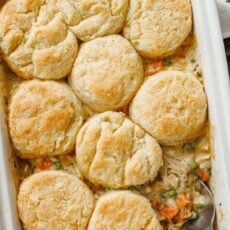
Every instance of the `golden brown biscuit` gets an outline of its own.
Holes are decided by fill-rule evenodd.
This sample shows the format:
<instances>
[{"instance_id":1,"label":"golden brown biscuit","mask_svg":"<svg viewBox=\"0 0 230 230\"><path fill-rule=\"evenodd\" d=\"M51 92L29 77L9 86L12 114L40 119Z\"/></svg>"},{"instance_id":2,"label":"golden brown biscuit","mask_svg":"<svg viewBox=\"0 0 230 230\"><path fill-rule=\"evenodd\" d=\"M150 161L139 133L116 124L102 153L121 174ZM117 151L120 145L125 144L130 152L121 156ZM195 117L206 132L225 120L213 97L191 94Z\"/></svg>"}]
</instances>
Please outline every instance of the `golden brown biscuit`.
<instances>
[{"instance_id":1,"label":"golden brown biscuit","mask_svg":"<svg viewBox=\"0 0 230 230\"><path fill-rule=\"evenodd\" d=\"M143 230L161 230L162 228L150 203L146 198L140 195L135 194L129 191L113 191L101 196L97 202L91 218L89 223L88 230Z\"/></svg>"},{"instance_id":2,"label":"golden brown biscuit","mask_svg":"<svg viewBox=\"0 0 230 230\"><path fill-rule=\"evenodd\" d=\"M141 59L128 41L119 35L112 35L95 39L82 45L80 49L71 74L68 81L76 93L81 100L92 109L100 112L108 110L114 110L129 103L129 102L135 94L143 80L143 64Z\"/></svg>"},{"instance_id":3,"label":"golden brown biscuit","mask_svg":"<svg viewBox=\"0 0 230 230\"><path fill-rule=\"evenodd\" d=\"M157 174L159 169L162 165L162 151L157 141L127 118L123 113L113 112L105 112L101 114L96 115L86 122L79 132L77 139L76 149L77 153L77 163L83 175L93 183L102 185L106 187L118 188L143 184L154 179Z\"/></svg>"},{"instance_id":4,"label":"golden brown biscuit","mask_svg":"<svg viewBox=\"0 0 230 230\"><path fill-rule=\"evenodd\" d=\"M79 38L83 41L88 41L93 39L97 37L101 37L107 35L118 33L120 32L124 24L127 14L128 10L129 2L128 0L89 0L85 1L79 0L69 0L75 7L79 12L81 16L81 20L76 26L72 26L71 28L77 36Z\"/></svg>"},{"instance_id":5,"label":"golden brown biscuit","mask_svg":"<svg viewBox=\"0 0 230 230\"><path fill-rule=\"evenodd\" d=\"M190 139L194 138L206 120L207 112L207 102L205 93L202 85L192 73L188 73L170 70L168 71L164 71L147 78L135 97L132 102L129 110L131 119L138 124L145 130L158 140L161 144L168 145L175 145L182 144Z\"/></svg>"},{"instance_id":6,"label":"golden brown biscuit","mask_svg":"<svg viewBox=\"0 0 230 230\"><path fill-rule=\"evenodd\" d=\"M75 95L67 84L53 81L30 80L21 84L11 99L9 117L9 127L12 140L14 146L17 151L17 155L23 158L32 158L64 154L73 151L77 134L83 122L83 111L81 103L76 97Z\"/></svg>"},{"instance_id":7,"label":"golden brown biscuit","mask_svg":"<svg viewBox=\"0 0 230 230\"><path fill-rule=\"evenodd\" d=\"M0 14L0 35L1 41L0 46L3 52L3 57L13 71L18 75L24 78L29 79L34 77L42 79L60 79L64 77L70 72L78 50L78 46L76 36L85 41L98 37L120 32L124 23L128 9L128 0L92 0L88 1L72 0L10 0L3 8Z\"/></svg>"},{"instance_id":8,"label":"golden brown biscuit","mask_svg":"<svg viewBox=\"0 0 230 230\"><path fill-rule=\"evenodd\" d=\"M45 172L36 173L24 180L21 185L19 190L17 203L20 218L22 221L25 229L42 230L46 229L49 230L61 230L65 229L74 230L85 230L94 207L94 198L93 194L87 186L87 185L73 175L58 171L43 171Z\"/></svg>"},{"instance_id":9,"label":"golden brown biscuit","mask_svg":"<svg viewBox=\"0 0 230 230\"><path fill-rule=\"evenodd\" d=\"M125 37L130 40L132 44L141 55L147 57L152 58L169 55L173 53L182 43L191 31L192 25L192 13L190 0L148 0L144 1L140 0L130 0L130 8L127 19L126 24L123 31Z\"/></svg>"},{"instance_id":10,"label":"golden brown biscuit","mask_svg":"<svg viewBox=\"0 0 230 230\"><path fill-rule=\"evenodd\" d=\"M58 1L32 0L11 0L3 8L0 14L0 38L2 40L0 44L4 59L15 73L20 76L27 79L35 77L43 79L59 79L65 77L71 70L78 48L77 40L74 34L69 28L72 22L67 23L66 15L58 10L63 4L68 6L68 1L66 0Z\"/></svg>"}]
</instances>

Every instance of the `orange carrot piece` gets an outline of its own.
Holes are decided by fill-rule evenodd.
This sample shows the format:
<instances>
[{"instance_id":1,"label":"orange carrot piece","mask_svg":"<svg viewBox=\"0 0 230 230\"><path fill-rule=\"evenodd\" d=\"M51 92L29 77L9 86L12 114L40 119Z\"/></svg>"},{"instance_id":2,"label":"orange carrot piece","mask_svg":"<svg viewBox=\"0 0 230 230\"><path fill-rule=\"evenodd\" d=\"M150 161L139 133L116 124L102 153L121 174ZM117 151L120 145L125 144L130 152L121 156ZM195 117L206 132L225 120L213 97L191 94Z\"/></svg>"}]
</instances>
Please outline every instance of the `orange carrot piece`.
<instances>
[{"instance_id":1,"label":"orange carrot piece","mask_svg":"<svg viewBox=\"0 0 230 230\"><path fill-rule=\"evenodd\" d=\"M70 158L71 156L72 158L76 156L76 154L74 150L73 152L69 154Z\"/></svg>"},{"instance_id":2,"label":"orange carrot piece","mask_svg":"<svg viewBox=\"0 0 230 230\"><path fill-rule=\"evenodd\" d=\"M208 182L210 178L210 176L208 172L203 170L201 171L200 171L199 175L200 179L204 182Z\"/></svg>"},{"instance_id":3,"label":"orange carrot piece","mask_svg":"<svg viewBox=\"0 0 230 230\"><path fill-rule=\"evenodd\" d=\"M177 215L178 211L179 211L177 206L170 207L164 204L160 209L160 214L166 218L169 219L171 219Z\"/></svg>"},{"instance_id":4,"label":"orange carrot piece","mask_svg":"<svg viewBox=\"0 0 230 230\"><path fill-rule=\"evenodd\" d=\"M93 193L97 193L101 188L100 186L93 185L92 184L91 189Z\"/></svg>"},{"instance_id":5,"label":"orange carrot piece","mask_svg":"<svg viewBox=\"0 0 230 230\"><path fill-rule=\"evenodd\" d=\"M189 201L188 201L183 193L179 194L177 201L177 204L179 208L182 207L187 206L185 205L189 204Z\"/></svg>"},{"instance_id":6,"label":"orange carrot piece","mask_svg":"<svg viewBox=\"0 0 230 230\"><path fill-rule=\"evenodd\" d=\"M151 198L150 201L150 202L152 206L152 207L156 208L156 207L159 203L155 198Z\"/></svg>"},{"instance_id":7,"label":"orange carrot piece","mask_svg":"<svg viewBox=\"0 0 230 230\"><path fill-rule=\"evenodd\" d=\"M177 57L183 59L187 58L186 57L186 54L182 53L180 54L178 54Z\"/></svg>"},{"instance_id":8,"label":"orange carrot piece","mask_svg":"<svg viewBox=\"0 0 230 230\"><path fill-rule=\"evenodd\" d=\"M50 169L51 165L52 165L52 161L50 159L46 159L43 163L37 166L38 169L41 170L45 170Z\"/></svg>"},{"instance_id":9,"label":"orange carrot piece","mask_svg":"<svg viewBox=\"0 0 230 230\"><path fill-rule=\"evenodd\" d=\"M121 112L127 115L129 114L129 106L125 106L120 108L116 111Z\"/></svg>"},{"instance_id":10,"label":"orange carrot piece","mask_svg":"<svg viewBox=\"0 0 230 230\"><path fill-rule=\"evenodd\" d=\"M154 74L158 72L164 68L164 64L162 60L151 60L153 61L149 61L147 65L147 75L149 75Z\"/></svg>"}]
</instances>

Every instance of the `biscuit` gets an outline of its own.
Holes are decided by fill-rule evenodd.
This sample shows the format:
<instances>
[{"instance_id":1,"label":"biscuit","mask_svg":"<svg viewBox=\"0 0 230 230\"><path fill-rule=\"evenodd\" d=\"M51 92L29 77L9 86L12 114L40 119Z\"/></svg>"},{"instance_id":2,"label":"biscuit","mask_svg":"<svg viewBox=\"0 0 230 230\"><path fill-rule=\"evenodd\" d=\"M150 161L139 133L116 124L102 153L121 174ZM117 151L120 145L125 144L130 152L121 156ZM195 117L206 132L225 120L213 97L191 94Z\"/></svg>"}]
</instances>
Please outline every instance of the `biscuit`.
<instances>
[{"instance_id":1,"label":"biscuit","mask_svg":"<svg viewBox=\"0 0 230 230\"><path fill-rule=\"evenodd\" d=\"M189 34L191 30L192 26L192 13L190 0L149 0L145 1L139 0L130 0L130 9L127 18L123 33L126 38L131 41L132 44L141 55L147 57L152 58L166 56L172 54L183 42Z\"/></svg>"},{"instance_id":2,"label":"biscuit","mask_svg":"<svg viewBox=\"0 0 230 230\"><path fill-rule=\"evenodd\" d=\"M93 194L87 186L87 185L73 175L58 171L43 171L45 172L36 173L24 180L21 185L19 190L17 203L20 218L22 221L25 229L42 230L47 229L64 230L62 229L81 230L85 230L94 207L94 198Z\"/></svg>"},{"instance_id":3,"label":"biscuit","mask_svg":"<svg viewBox=\"0 0 230 230\"><path fill-rule=\"evenodd\" d=\"M34 79L35 80L28 81L21 84L12 97L9 109L9 128L11 137L14 147L17 151L16 154L22 158L32 158L65 154L73 151L77 134L83 122L84 115L81 103L76 97L75 95L67 84L53 81L42 81Z\"/></svg>"},{"instance_id":4,"label":"biscuit","mask_svg":"<svg viewBox=\"0 0 230 230\"><path fill-rule=\"evenodd\" d=\"M159 169L162 165L162 151L157 141L126 117L123 113L113 112L104 112L104 113L96 115L86 122L79 132L76 145L76 157L79 168L85 177L95 184L99 184L105 187L118 188L143 184L154 179L157 174Z\"/></svg>"},{"instance_id":5,"label":"biscuit","mask_svg":"<svg viewBox=\"0 0 230 230\"><path fill-rule=\"evenodd\" d=\"M136 95L131 104L129 110L131 119L138 124L145 130L158 140L162 145L177 145L182 144L195 137L206 120L207 112L207 102L205 93L202 85L192 73L188 73L170 70L168 71L163 71L148 78L146 80Z\"/></svg>"},{"instance_id":6,"label":"biscuit","mask_svg":"<svg viewBox=\"0 0 230 230\"><path fill-rule=\"evenodd\" d=\"M71 27L74 32L77 36L79 38L83 41L88 41L93 39L97 37L100 37L117 33L119 33L124 25L125 21L128 11L129 4L129 0L89 0L85 1L79 0L71 0L71 2L78 10L81 16L81 21L75 26Z\"/></svg>"},{"instance_id":7,"label":"biscuit","mask_svg":"<svg viewBox=\"0 0 230 230\"><path fill-rule=\"evenodd\" d=\"M65 15L57 9L62 6L60 4L68 3L68 0L56 1L34 0L13 0L6 3L0 14L0 35L1 41L0 46L3 53L3 57L13 71L18 75L24 78L28 79L36 77L42 79L60 79L68 75L72 68L76 55L77 55L78 45L76 37L69 27L65 20Z\"/></svg>"},{"instance_id":8,"label":"biscuit","mask_svg":"<svg viewBox=\"0 0 230 230\"><path fill-rule=\"evenodd\" d=\"M161 230L162 228L150 203L146 198L140 195L135 194L129 191L114 191L106 194L100 197L97 201L91 218L88 226L88 230L119 230L128 230L126 229L135 230L139 230L143 229L148 230Z\"/></svg>"},{"instance_id":9,"label":"biscuit","mask_svg":"<svg viewBox=\"0 0 230 230\"><path fill-rule=\"evenodd\" d=\"M80 48L79 53L74 64L73 70L69 77L69 82L75 92L82 101L92 109L96 111L101 112L108 110L114 110L128 104L140 86L143 80L143 64L141 59L128 41L119 35L112 35L95 39L89 42L84 43Z\"/></svg>"}]
</instances>

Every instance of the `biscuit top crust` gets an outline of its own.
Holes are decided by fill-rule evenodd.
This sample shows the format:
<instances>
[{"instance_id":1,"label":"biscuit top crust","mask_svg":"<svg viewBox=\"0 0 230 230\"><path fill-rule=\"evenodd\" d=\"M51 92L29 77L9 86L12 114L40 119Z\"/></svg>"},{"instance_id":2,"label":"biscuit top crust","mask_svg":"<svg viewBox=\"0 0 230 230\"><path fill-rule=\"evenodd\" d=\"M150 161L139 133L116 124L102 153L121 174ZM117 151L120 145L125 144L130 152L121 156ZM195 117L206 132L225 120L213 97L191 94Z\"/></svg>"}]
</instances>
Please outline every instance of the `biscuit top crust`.
<instances>
[{"instance_id":1,"label":"biscuit top crust","mask_svg":"<svg viewBox=\"0 0 230 230\"><path fill-rule=\"evenodd\" d=\"M92 109L96 111L101 112L108 110L114 110L127 104L128 104L142 83L143 77L143 65L142 60L128 41L120 35L112 35L95 39L89 42L83 43L80 49L71 74L69 78L69 82L80 99Z\"/></svg>"},{"instance_id":2,"label":"biscuit top crust","mask_svg":"<svg viewBox=\"0 0 230 230\"><path fill-rule=\"evenodd\" d=\"M67 84L50 81L30 80L32 81L25 82L20 85L16 92L12 97L12 100L10 105L9 122L10 132L14 147L18 150L17 154L23 158L29 158L50 156L68 153L68 152L73 150L76 136L83 122L83 112L81 104Z\"/></svg>"},{"instance_id":3,"label":"biscuit top crust","mask_svg":"<svg viewBox=\"0 0 230 230\"><path fill-rule=\"evenodd\" d=\"M70 26L73 21L77 21L77 16L68 20L67 16L63 11L70 9L69 17L71 17L74 12L67 0L13 0L6 3L2 9L0 15L0 33L1 41L0 45L4 55L3 56L11 69L18 75L24 78L28 79L36 77L42 79L52 79L54 80L63 78L70 72L78 50L78 46L76 37L70 29ZM79 15L78 11L75 15Z\"/></svg>"},{"instance_id":4,"label":"biscuit top crust","mask_svg":"<svg viewBox=\"0 0 230 230\"><path fill-rule=\"evenodd\" d=\"M168 145L179 145L195 137L206 120L207 112L207 102L205 93L202 85L192 73L188 73L177 71L163 71L155 75L148 77L133 100L130 107L130 116L132 120L138 124L145 130L158 140L161 144Z\"/></svg>"},{"instance_id":5,"label":"biscuit top crust","mask_svg":"<svg viewBox=\"0 0 230 230\"><path fill-rule=\"evenodd\" d=\"M191 31L192 25L192 13L190 0L130 0L130 8L125 26L123 32L125 37L130 40L133 45L139 53L143 56L151 58L170 55L179 47Z\"/></svg>"},{"instance_id":6,"label":"biscuit top crust","mask_svg":"<svg viewBox=\"0 0 230 230\"><path fill-rule=\"evenodd\" d=\"M88 230L114 229L125 230L130 229L135 230L139 230L143 229L148 230L162 230L161 226L158 221L149 201L144 197L140 195L135 194L129 191L112 191L100 197L96 204L95 208L89 223Z\"/></svg>"},{"instance_id":7,"label":"biscuit top crust","mask_svg":"<svg viewBox=\"0 0 230 230\"><path fill-rule=\"evenodd\" d=\"M93 183L102 185L106 187L118 188L143 184L150 180L153 180L156 176L160 167L162 166L162 151L157 141L130 120L125 117L123 113L111 112L105 112L91 118L81 129L77 137L76 149L77 153L76 157L79 168L85 177L89 179Z\"/></svg>"},{"instance_id":8,"label":"biscuit top crust","mask_svg":"<svg viewBox=\"0 0 230 230\"><path fill-rule=\"evenodd\" d=\"M69 0L73 6L77 9L81 17L80 22L74 26L70 27L77 36L79 38L83 41L88 41L93 39L97 37L101 37L107 35L118 33L120 32L124 24L128 11L129 4L129 0Z\"/></svg>"},{"instance_id":9,"label":"biscuit top crust","mask_svg":"<svg viewBox=\"0 0 230 230\"><path fill-rule=\"evenodd\" d=\"M0 46L3 52L3 57L13 71L21 77L28 79L35 78L56 80L67 76L71 70L75 58L78 50L77 36L84 41L90 40L94 38L120 32L124 23L128 9L128 0L89 0L85 1L79 0L11 0L4 5L0 14L0 35L1 41Z\"/></svg>"},{"instance_id":10,"label":"biscuit top crust","mask_svg":"<svg viewBox=\"0 0 230 230\"><path fill-rule=\"evenodd\" d=\"M18 195L18 206L19 214L25 229L42 230L47 229L64 230L62 229L77 230L85 230L94 207L94 198L93 194L87 186L87 185L73 175L58 171L44 171L46 172L36 173L24 180L20 187Z\"/></svg>"}]
</instances>

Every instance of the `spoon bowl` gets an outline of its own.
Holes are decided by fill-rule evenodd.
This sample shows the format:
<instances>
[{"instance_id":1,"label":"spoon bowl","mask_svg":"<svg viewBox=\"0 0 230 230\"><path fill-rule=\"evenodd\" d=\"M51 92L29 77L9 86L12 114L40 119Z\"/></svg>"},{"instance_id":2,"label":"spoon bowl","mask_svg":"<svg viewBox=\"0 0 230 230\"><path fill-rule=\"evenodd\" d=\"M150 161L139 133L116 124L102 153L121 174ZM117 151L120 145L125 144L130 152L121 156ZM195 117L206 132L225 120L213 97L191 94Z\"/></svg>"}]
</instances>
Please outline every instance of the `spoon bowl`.
<instances>
[{"instance_id":1,"label":"spoon bowl","mask_svg":"<svg viewBox=\"0 0 230 230\"><path fill-rule=\"evenodd\" d=\"M201 185L202 189L201 190L202 194L206 196L209 196L210 203L203 208L199 213L197 218L193 220L190 220L183 225L181 229L182 230L213 230L213 226L215 217L215 209L213 197L212 193L208 187L201 181L199 181Z\"/></svg>"}]
</instances>

